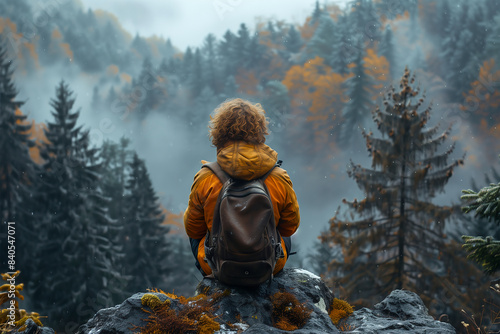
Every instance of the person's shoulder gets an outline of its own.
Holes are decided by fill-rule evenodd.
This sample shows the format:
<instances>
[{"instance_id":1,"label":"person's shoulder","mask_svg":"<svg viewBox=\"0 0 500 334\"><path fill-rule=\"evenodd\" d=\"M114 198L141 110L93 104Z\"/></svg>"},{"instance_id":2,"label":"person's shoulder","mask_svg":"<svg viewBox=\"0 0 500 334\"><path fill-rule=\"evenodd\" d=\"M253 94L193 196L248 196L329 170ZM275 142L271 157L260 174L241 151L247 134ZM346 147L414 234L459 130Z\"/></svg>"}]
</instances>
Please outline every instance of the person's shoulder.
<instances>
[{"instance_id":1,"label":"person's shoulder","mask_svg":"<svg viewBox=\"0 0 500 334\"><path fill-rule=\"evenodd\" d=\"M285 183L292 185L291 179L290 178L286 170L280 167L275 167L271 173L270 176L271 177Z\"/></svg>"},{"instance_id":2,"label":"person's shoulder","mask_svg":"<svg viewBox=\"0 0 500 334\"><path fill-rule=\"evenodd\" d=\"M198 184L206 180L211 176L216 176L210 168L204 167L202 166L198 172L196 174L194 178L194 184Z\"/></svg>"}]
</instances>

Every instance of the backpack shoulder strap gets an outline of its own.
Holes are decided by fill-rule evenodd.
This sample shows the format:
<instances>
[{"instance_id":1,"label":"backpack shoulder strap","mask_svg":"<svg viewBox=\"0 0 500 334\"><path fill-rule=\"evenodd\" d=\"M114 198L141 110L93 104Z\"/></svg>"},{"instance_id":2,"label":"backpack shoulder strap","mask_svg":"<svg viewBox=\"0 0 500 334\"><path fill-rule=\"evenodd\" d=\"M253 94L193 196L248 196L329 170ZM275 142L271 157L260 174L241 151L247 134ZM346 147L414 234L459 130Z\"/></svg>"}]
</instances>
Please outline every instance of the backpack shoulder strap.
<instances>
[{"instance_id":1,"label":"backpack shoulder strap","mask_svg":"<svg viewBox=\"0 0 500 334\"><path fill-rule=\"evenodd\" d=\"M227 182L230 178L228 174L224 171L222 169L219 164L215 161L215 162L208 163L203 165L202 168L204 167L210 169L218 178L223 184Z\"/></svg>"},{"instance_id":2,"label":"backpack shoulder strap","mask_svg":"<svg viewBox=\"0 0 500 334\"><path fill-rule=\"evenodd\" d=\"M265 174L260 178L263 181L265 181L267 178L272 172L276 167L281 167L282 161L280 160L278 160L276 164Z\"/></svg>"}]
</instances>

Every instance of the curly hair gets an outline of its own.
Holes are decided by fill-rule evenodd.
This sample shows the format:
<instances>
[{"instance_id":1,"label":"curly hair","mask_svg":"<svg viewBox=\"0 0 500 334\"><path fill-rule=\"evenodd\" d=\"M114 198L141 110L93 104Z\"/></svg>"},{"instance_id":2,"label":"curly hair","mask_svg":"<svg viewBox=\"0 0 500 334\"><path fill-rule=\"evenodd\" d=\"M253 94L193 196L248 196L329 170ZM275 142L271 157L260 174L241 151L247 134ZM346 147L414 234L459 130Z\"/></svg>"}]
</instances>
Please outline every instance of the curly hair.
<instances>
[{"instance_id":1,"label":"curly hair","mask_svg":"<svg viewBox=\"0 0 500 334\"><path fill-rule=\"evenodd\" d=\"M261 144L265 142L265 135L268 135L268 121L265 116L265 112L259 103L255 104L240 98L235 98L224 102L216 108L209 124L209 135L214 146L218 148L222 147L229 141L239 140L255 144Z\"/></svg>"}]
</instances>

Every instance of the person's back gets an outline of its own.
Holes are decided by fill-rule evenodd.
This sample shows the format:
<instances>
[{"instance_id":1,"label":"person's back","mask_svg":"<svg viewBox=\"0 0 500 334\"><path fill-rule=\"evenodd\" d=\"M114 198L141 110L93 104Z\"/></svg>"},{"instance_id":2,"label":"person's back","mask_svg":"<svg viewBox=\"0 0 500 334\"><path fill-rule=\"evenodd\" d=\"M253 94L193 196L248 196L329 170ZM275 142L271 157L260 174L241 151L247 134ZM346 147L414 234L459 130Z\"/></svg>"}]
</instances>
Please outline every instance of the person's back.
<instances>
[{"instance_id":1,"label":"person's back","mask_svg":"<svg viewBox=\"0 0 500 334\"><path fill-rule=\"evenodd\" d=\"M274 270L274 275L284 267L290 248L290 236L295 233L299 225L299 210L297 200L289 177L285 170L278 167L274 168L277 162L277 153L268 146L264 144L267 133L267 121L261 107L240 99L234 99L220 105L210 123L210 135L213 143L217 148L217 162L223 171L232 178L240 180L255 180L265 175L272 169L264 182L269 192L273 209L275 225L282 238L281 243L285 256L277 260ZM212 269L205 259L205 240L207 233L212 231L212 225L218 197L223 185L219 178L208 168L203 168L196 174L191 191L188 207L184 216L184 221L186 232L190 238L193 252L197 260L197 266L207 276L212 273Z\"/></svg>"}]
</instances>

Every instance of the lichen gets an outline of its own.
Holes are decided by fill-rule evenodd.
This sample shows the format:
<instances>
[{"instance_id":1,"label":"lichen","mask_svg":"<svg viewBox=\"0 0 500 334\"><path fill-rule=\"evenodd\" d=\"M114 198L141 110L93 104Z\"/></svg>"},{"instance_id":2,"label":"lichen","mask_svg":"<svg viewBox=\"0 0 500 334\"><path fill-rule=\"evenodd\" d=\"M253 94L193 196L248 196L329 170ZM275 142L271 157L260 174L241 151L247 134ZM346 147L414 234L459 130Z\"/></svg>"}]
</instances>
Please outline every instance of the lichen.
<instances>
[{"instance_id":1,"label":"lichen","mask_svg":"<svg viewBox=\"0 0 500 334\"><path fill-rule=\"evenodd\" d=\"M354 312L353 308L347 301L335 298L334 299L331 306L331 310L329 314L330 318L335 325L338 325L340 321L341 320L348 317L349 316Z\"/></svg>"},{"instance_id":2,"label":"lichen","mask_svg":"<svg viewBox=\"0 0 500 334\"><path fill-rule=\"evenodd\" d=\"M290 331L298 329L304 326L309 318L312 311L307 309L305 305L300 303L295 296L287 292L279 292L270 297L273 306L272 313L273 325L277 328Z\"/></svg>"}]
</instances>

